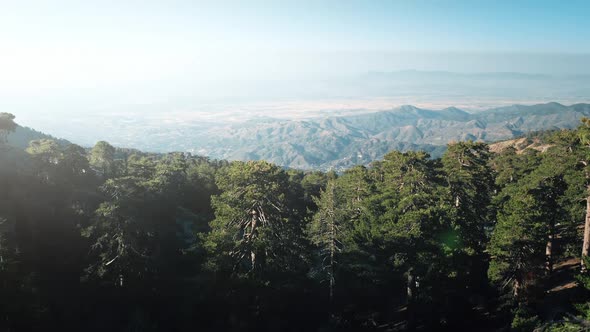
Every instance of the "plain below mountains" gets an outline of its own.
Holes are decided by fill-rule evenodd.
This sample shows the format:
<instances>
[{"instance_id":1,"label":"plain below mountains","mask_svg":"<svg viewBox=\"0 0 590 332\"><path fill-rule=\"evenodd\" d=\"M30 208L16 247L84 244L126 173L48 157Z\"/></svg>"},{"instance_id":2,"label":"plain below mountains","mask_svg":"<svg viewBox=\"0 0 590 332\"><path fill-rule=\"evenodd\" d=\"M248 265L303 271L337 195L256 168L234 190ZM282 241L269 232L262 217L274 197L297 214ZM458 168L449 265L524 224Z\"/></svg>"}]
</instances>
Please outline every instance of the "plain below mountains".
<instances>
[{"instance_id":1,"label":"plain below mountains","mask_svg":"<svg viewBox=\"0 0 590 332\"><path fill-rule=\"evenodd\" d=\"M359 164L366 164L379 159L389 150L425 150L435 157L440 156L449 142L470 140L490 142L511 139L533 131L568 129L579 126L581 117L590 116L590 104L575 104L568 107L558 103L549 103L528 106L516 105L491 109L474 113L469 113L454 107L438 110L421 109L413 106L403 106L391 110L352 116L332 117L295 121L253 121L243 124L231 126L208 133L207 138L194 148L213 158L233 160L255 160L264 159L284 166L302 169L340 169Z\"/></svg>"}]
</instances>

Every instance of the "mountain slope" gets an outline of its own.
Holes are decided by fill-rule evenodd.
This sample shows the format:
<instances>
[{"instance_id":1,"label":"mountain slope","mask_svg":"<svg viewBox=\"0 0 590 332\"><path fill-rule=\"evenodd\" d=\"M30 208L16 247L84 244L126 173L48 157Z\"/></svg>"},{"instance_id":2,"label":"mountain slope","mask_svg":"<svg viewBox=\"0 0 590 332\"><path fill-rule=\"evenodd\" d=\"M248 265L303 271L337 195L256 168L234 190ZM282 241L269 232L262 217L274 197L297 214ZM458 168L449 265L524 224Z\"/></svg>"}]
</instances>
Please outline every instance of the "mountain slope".
<instances>
[{"instance_id":1,"label":"mountain slope","mask_svg":"<svg viewBox=\"0 0 590 332\"><path fill-rule=\"evenodd\" d=\"M30 128L17 125L16 130L12 133L8 135L8 144L15 147L22 149L27 148L31 140L44 139L53 139L57 141L60 145L64 145L71 144L67 141L62 139L58 139L51 136L35 130Z\"/></svg>"},{"instance_id":2,"label":"mountain slope","mask_svg":"<svg viewBox=\"0 0 590 332\"><path fill-rule=\"evenodd\" d=\"M556 103L534 105L516 105L491 109L475 113L469 113L454 107L437 110L427 110L408 105L385 111L355 115L326 117L303 120L279 120L266 118L259 120L211 126L183 126L164 124L144 132L143 150L163 152L170 151L187 151L216 159L233 160L266 160L283 166L301 169L343 169L358 164L366 164L382 158L390 150L423 150L435 157L442 155L448 142L470 140L493 142L514 139L528 132L547 130L576 128L582 116L590 116L590 104L576 104L567 106ZM28 128L19 126L9 137L9 143L15 147L26 148L30 140L53 137ZM120 142L112 142L117 145L125 145ZM67 141L57 140L64 145Z\"/></svg>"},{"instance_id":3,"label":"mountain slope","mask_svg":"<svg viewBox=\"0 0 590 332\"><path fill-rule=\"evenodd\" d=\"M403 106L392 110L360 115L322 118L297 121L267 121L260 123L254 121L211 131L194 144L194 151L201 151L212 157L222 159L264 159L285 166L307 169L314 168L320 169L349 167L355 164L364 164L382 157L387 151L395 149L404 151L422 149L437 157L443 152L447 143L451 141L476 140L490 142L515 138L527 132L544 130L574 128L578 126L582 116L590 116L590 104L578 104L567 106L555 103L528 106L516 105L491 109L476 113L469 113L453 107L437 111L422 109L412 106Z\"/></svg>"}]
</instances>

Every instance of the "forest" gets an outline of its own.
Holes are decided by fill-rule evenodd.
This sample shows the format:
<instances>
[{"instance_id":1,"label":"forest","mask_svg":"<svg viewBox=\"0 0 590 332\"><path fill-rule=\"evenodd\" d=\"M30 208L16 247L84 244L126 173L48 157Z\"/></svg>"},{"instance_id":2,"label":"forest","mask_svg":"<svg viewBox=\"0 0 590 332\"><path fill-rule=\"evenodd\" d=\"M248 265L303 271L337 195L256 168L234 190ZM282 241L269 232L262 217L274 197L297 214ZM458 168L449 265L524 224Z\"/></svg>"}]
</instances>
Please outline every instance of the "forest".
<instances>
[{"instance_id":1,"label":"forest","mask_svg":"<svg viewBox=\"0 0 590 332\"><path fill-rule=\"evenodd\" d=\"M539 143L537 149L508 146L494 153L486 142L450 142L442 158L432 159L426 152L392 152L367 166L356 166L339 173L288 169L263 161L222 161L184 153L156 154L114 147L103 140L90 149L45 138L31 141L25 150L7 144L7 137L17 128L13 114L0 113L0 331L464 331L581 331L590 329L590 258L590 120L583 119L578 129L530 133L525 139Z\"/></svg>"}]
</instances>

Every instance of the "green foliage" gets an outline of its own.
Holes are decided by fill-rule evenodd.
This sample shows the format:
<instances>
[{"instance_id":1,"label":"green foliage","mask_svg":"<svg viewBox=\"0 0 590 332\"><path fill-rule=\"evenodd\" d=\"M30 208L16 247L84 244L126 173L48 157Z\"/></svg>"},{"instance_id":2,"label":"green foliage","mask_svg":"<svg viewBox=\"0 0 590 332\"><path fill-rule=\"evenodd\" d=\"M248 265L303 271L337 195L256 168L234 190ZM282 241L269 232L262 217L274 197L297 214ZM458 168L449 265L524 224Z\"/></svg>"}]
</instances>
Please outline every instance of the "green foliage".
<instances>
[{"instance_id":1,"label":"green foliage","mask_svg":"<svg viewBox=\"0 0 590 332\"><path fill-rule=\"evenodd\" d=\"M281 274L295 271L301 268L303 253L302 249L303 222L292 217L288 196L289 183L287 174L277 166L264 162L234 162L216 177L217 185L222 194L212 197L212 204L215 211L215 219L210 223L211 231L206 238L206 248L211 254L209 266L212 270L230 271L242 276L247 275L255 275L263 281L267 280L269 274Z\"/></svg>"},{"instance_id":2,"label":"green foliage","mask_svg":"<svg viewBox=\"0 0 590 332\"><path fill-rule=\"evenodd\" d=\"M445 177L448 183L448 203L453 207L453 229L456 233L461 243L460 250L467 255L481 255L487 241L486 229L490 227L492 216L491 211L481 208L490 206L494 187L494 176L489 165L490 155L488 148L484 143L460 142L448 146L448 150L443 156L442 160Z\"/></svg>"},{"instance_id":3,"label":"green foliage","mask_svg":"<svg viewBox=\"0 0 590 332\"><path fill-rule=\"evenodd\" d=\"M443 188L438 180L434 165L427 154L420 152L391 152L385 156L384 161L377 166L380 174L376 183L376 193L370 196L365 203L367 213L361 215L354 231L358 248L367 257L373 257L372 266L365 264L372 272L373 282L378 283L388 279L407 280L406 284L399 284L398 292L407 292L408 313L412 318L419 304L427 305L432 300L432 295L437 292L445 275L444 266L440 264L443 259L443 243L439 240L448 227L444 218L445 209L442 203ZM410 326L414 319L409 317Z\"/></svg>"},{"instance_id":4,"label":"green foliage","mask_svg":"<svg viewBox=\"0 0 590 332\"><path fill-rule=\"evenodd\" d=\"M50 164L57 164L61 157L61 153L59 145L54 140L48 139L42 139L29 142L29 147L25 150L29 153L39 159L43 162Z\"/></svg>"},{"instance_id":5,"label":"green foliage","mask_svg":"<svg viewBox=\"0 0 590 332\"><path fill-rule=\"evenodd\" d=\"M522 279L527 272L540 268L544 260L542 253L546 231L541 214L536 208L539 202L531 195L527 193L521 193L518 198L511 200L499 214L498 221L492 236L489 249L492 259L490 264L489 277L494 281L509 281L515 278Z\"/></svg>"},{"instance_id":6,"label":"green foliage","mask_svg":"<svg viewBox=\"0 0 590 332\"><path fill-rule=\"evenodd\" d=\"M528 174L538 166L540 159L536 150L525 150L522 154L517 154L515 149L512 147L508 147L491 160L491 167L496 173L496 184L500 189L510 184L513 184Z\"/></svg>"},{"instance_id":7,"label":"green foliage","mask_svg":"<svg viewBox=\"0 0 590 332\"><path fill-rule=\"evenodd\" d=\"M520 332L529 332L534 330L539 324L540 320L538 316L534 314L531 310L523 306L522 306L515 310L514 317L511 323L511 331Z\"/></svg>"},{"instance_id":8,"label":"green foliage","mask_svg":"<svg viewBox=\"0 0 590 332\"><path fill-rule=\"evenodd\" d=\"M581 121L583 125L578 128L578 133L580 141L581 144L586 146L590 145L590 118L585 117L581 119Z\"/></svg>"},{"instance_id":9,"label":"green foliage","mask_svg":"<svg viewBox=\"0 0 590 332\"><path fill-rule=\"evenodd\" d=\"M104 141L98 141L95 145L90 152L89 159L90 166L101 176L105 178L111 177L115 175L115 148L108 143Z\"/></svg>"},{"instance_id":10,"label":"green foliage","mask_svg":"<svg viewBox=\"0 0 590 332\"><path fill-rule=\"evenodd\" d=\"M320 196L321 190L325 188L329 180L336 178L336 174L332 172L333 173L326 173L317 171L305 173L303 177L300 181L300 186L302 187L304 196L304 201L306 205L313 207L313 203L315 203L314 197Z\"/></svg>"},{"instance_id":11,"label":"green foliage","mask_svg":"<svg viewBox=\"0 0 590 332\"><path fill-rule=\"evenodd\" d=\"M433 239L433 232L439 231L441 226L441 205L439 200L441 192L432 169L428 155L418 152L409 152L405 153L394 152L387 154L381 167L384 176L383 181L377 183L377 189L379 193L375 198L379 203L375 212L380 213L377 230L373 234L382 237L384 242L390 242L404 251L409 250L407 254L413 256L412 249L417 249ZM407 261L413 260L408 257L402 260Z\"/></svg>"},{"instance_id":12,"label":"green foliage","mask_svg":"<svg viewBox=\"0 0 590 332\"><path fill-rule=\"evenodd\" d=\"M555 304L565 308L574 300L549 294L555 278L570 274L562 268L552 273L552 266L579 255L586 194L587 125L578 130L548 132L530 138L529 143L538 141L542 151L507 149L494 155L483 142L451 143L441 159L432 159L424 152L392 152L369 166L356 166L341 173L290 171L264 161L240 162L215 161L185 153L151 154L99 142L90 150L49 139L33 140L26 152L6 146L0 152L0 329L18 331L31 321L40 330L72 322L65 330L186 330L196 327L205 331L230 330L306 330L327 327L334 330L413 329L475 330L489 324L525 331L542 328L548 331L569 331L590 321L587 293L581 292L577 316L547 317L542 301L565 301ZM580 275L577 282L588 289L588 276Z\"/></svg>"},{"instance_id":13,"label":"green foliage","mask_svg":"<svg viewBox=\"0 0 590 332\"><path fill-rule=\"evenodd\" d=\"M2 112L0 112L0 144L5 144L7 140L7 136L12 132L14 132L17 126L15 122L14 121L15 117L13 114Z\"/></svg>"},{"instance_id":14,"label":"green foliage","mask_svg":"<svg viewBox=\"0 0 590 332\"><path fill-rule=\"evenodd\" d=\"M351 222L352 224L351 210L347 208L346 202L338 185L336 179L332 178L327 183L325 190L320 190L319 197L313 197L314 204L317 206L317 211L308 226L307 233L311 242L316 248L317 265L312 268L311 275L321 281L328 281L330 299L333 300L335 283L337 278L336 274L341 262L340 255L343 250L349 250L347 245L350 241Z\"/></svg>"},{"instance_id":15,"label":"green foliage","mask_svg":"<svg viewBox=\"0 0 590 332\"><path fill-rule=\"evenodd\" d=\"M558 203L558 199L565 193L565 183L560 176L550 177L540 176L543 172L536 172L522 179L519 183L518 188L511 188L507 190L515 190L511 194L511 199L503 205L498 215L498 221L489 244L489 252L492 257L488 274L492 281L513 284L515 296L521 287L525 287L531 275L540 275L543 268L543 263L548 259L546 251L547 241L555 237L555 225L564 219L564 212Z\"/></svg>"},{"instance_id":16,"label":"green foliage","mask_svg":"<svg viewBox=\"0 0 590 332\"><path fill-rule=\"evenodd\" d=\"M83 231L83 235L91 238L93 243L91 247L92 253L97 256L97 260L90 265L86 270L90 277L94 276L108 279L114 284L122 285L129 279L138 280L145 277L148 270L145 260L149 258L150 252L149 242L153 237L153 225L148 224L146 212L141 209L141 200L147 198L147 188L137 179L129 178L110 179L101 187L104 192L111 200L100 205L96 212L96 219L94 223Z\"/></svg>"}]
</instances>

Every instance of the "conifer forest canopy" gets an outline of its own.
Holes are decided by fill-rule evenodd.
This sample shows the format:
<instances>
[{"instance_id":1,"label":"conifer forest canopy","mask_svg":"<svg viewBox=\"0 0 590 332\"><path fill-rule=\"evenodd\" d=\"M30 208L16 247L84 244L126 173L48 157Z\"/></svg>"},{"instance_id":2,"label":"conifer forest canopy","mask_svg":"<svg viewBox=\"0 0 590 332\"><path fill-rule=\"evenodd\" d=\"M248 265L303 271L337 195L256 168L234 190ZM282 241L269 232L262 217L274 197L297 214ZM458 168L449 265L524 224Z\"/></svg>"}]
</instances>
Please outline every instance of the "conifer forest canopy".
<instances>
[{"instance_id":1,"label":"conifer forest canopy","mask_svg":"<svg viewBox=\"0 0 590 332\"><path fill-rule=\"evenodd\" d=\"M589 191L590 121L584 118L577 129L535 132L514 140L490 144L471 141L449 143L441 158L431 158L425 151L391 152L367 166L354 166L340 173L286 169L265 161L223 161L182 153L158 154L114 147L103 140L90 149L46 136L31 140L25 150L8 142L16 127L14 114L0 113L0 331L398 331L402 330L483 331L582 331L590 326L590 277L586 274L590 241L590 196Z\"/></svg>"}]
</instances>

